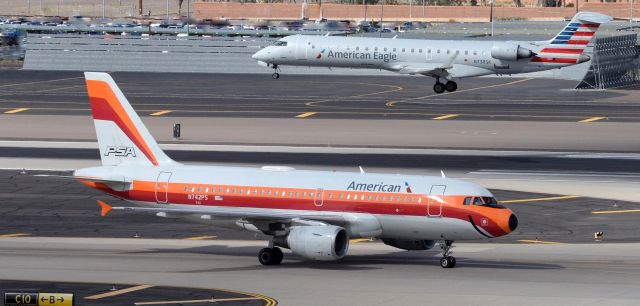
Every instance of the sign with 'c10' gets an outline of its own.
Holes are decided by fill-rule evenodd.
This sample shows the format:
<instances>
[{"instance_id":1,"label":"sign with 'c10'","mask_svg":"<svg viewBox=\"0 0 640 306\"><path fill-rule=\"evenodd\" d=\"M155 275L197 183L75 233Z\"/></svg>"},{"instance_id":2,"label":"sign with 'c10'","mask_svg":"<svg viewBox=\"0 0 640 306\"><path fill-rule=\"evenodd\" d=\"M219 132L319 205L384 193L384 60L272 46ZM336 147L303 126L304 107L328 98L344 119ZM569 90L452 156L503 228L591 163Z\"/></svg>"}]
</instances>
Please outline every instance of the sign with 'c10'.
<instances>
[{"instance_id":1,"label":"sign with 'c10'","mask_svg":"<svg viewBox=\"0 0 640 306\"><path fill-rule=\"evenodd\" d=\"M4 304L8 306L74 306L74 298L73 294L59 293L5 293L5 299Z\"/></svg>"}]
</instances>

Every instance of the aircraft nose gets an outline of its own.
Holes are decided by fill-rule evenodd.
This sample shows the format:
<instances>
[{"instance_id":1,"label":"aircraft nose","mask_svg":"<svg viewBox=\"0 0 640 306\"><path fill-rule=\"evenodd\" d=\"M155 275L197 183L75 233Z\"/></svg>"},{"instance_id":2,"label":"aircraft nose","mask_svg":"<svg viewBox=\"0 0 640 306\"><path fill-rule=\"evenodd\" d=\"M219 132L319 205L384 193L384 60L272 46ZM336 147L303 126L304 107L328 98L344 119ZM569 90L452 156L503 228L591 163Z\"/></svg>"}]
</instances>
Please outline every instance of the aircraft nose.
<instances>
[{"instance_id":1,"label":"aircraft nose","mask_svg":"<svg viewBox=\"0 0 640 306\"><path fill-rule=\"evenodd\" d=\"M518 225L518 221L517 217L513 214L511 214L509 218L508 223L509 228L512 232L516 229Z\"/></svg>"},{"instance_id":2,"label":"aircraft nose","mask_svg":"<svg viewBox=\"0 0 640 306\"><path fill-rule=\"evenodd\" d=\"M251 57L256 60L261 60L261 55L259 54L263 51L261 50L257 52L252 55Z\"/></svg>"}]
</instances>

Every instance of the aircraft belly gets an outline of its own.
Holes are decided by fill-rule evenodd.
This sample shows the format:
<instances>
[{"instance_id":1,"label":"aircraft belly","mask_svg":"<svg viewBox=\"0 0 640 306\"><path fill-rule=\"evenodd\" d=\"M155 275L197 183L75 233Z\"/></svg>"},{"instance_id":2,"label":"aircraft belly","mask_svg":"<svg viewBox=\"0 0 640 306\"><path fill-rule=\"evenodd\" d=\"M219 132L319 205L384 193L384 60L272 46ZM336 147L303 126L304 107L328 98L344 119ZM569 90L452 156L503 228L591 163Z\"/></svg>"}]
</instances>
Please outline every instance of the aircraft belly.
<instances>
[{"instance_id":1,"label":"aircraft belly","mask_svg":"<svg viewBox=\"0 0 640 306\"><path fill-rule=\"evenodd\" d=\"M473 227L468 221L458 219L441 217L413 216L404 216L376 215L382 227L382 231L381 238L411 239L420 240L439 240L443 239L452 240L477 240L483 238Z\"/></svg>"}]
</instances>

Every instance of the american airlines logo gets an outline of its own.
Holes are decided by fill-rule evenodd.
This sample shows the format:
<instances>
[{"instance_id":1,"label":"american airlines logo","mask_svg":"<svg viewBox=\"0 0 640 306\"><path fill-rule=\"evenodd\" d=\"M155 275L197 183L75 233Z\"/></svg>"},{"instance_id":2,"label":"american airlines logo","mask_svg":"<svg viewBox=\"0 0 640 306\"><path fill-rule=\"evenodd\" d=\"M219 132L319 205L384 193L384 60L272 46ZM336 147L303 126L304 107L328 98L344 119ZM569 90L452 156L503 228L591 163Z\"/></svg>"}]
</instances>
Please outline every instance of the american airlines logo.
<instances>
[{"instance_id":1,"label":"american airlines logo","mask_svg":"<svg viewBox=\"0 0 640 306\"><path fill-rule=\"evenodd\" d=\"M352 181L347 188L347 190L368 191L397 192L395 193L400 192L401 188L401 185L397 185L385 184L382 182L378 184L371 184L357 183L354 181Z\"/></svg>"},{"instance_id":2,"label":"american airlines logo","mask_svg":"<svg viewBox=\"0 0 640 306\"><path fill-rule=\"evenodd\" d=\"M111 155L119 157L127 157L131 156L132 157L136 157L135 149L132 147L127 147L107 146L104 155L107 156L111 156Z\"/></svg>"}]
</instances>

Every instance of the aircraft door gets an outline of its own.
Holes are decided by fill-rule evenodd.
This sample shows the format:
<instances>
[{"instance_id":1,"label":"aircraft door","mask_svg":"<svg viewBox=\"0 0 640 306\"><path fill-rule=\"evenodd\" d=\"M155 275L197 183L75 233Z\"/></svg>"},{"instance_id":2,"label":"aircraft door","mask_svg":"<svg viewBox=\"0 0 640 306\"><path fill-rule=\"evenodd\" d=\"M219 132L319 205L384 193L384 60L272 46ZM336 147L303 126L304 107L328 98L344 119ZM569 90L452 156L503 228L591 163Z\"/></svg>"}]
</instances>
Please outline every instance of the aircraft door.
<instances>
[{"instance_id":1,"label":"aircraft door","mask_svg":"<svg viewBox=\"0 0 640 306\"><path fill-rule=\"evenodd\" d=\"M427 212L429 217L442 217L442 204L444 201L444 194L446 189L446 185L433 185L430 190L427 207Z\"/></svg>"},{"instance_id":2,"label":"aircraft door","mask_svg":"<svg viewBox=\"0 0 640 306\"><path fill-rule=\"evenodd\" d=\"M301 36L297 36L296 39L296 46L295 55L297 60L303 60L307 58L307 51L308 43L307 38L305 38Z\"/></svg>"},{"instance_id":3,"label":"aircraft door","mask_svg":"<svg viewBox=\"0 0 640 306\"><path fill-rule=\"evenodd\" d=\"M314 205L317 206L322 206L323 204L324 189L320 188L317 188L314 197Z\"/></svg>"},{"instance_id":4,"label":"aircraft door","mask_svg":"<svg viewBox=\"0 0 640 306\"><path fill-rule=\"evenodd\" d=\"M431 61L433 58L433 52L435 52L435 50L434 50L429 47L427 47L426 50L426 61Z\"/></svg>"},{"instance_id":5,"label":"aircraft door","mask_svg":"<svg viewBox=\"0 0 640 306\"><path fill-rule=\"evenodd\" d=\"M155 186L155 192L156 202L160 204L164 204L168 203L168 191L169 183L172 173L170 172L160 172L157 179Z\"/></svg>"}]
</instances>

